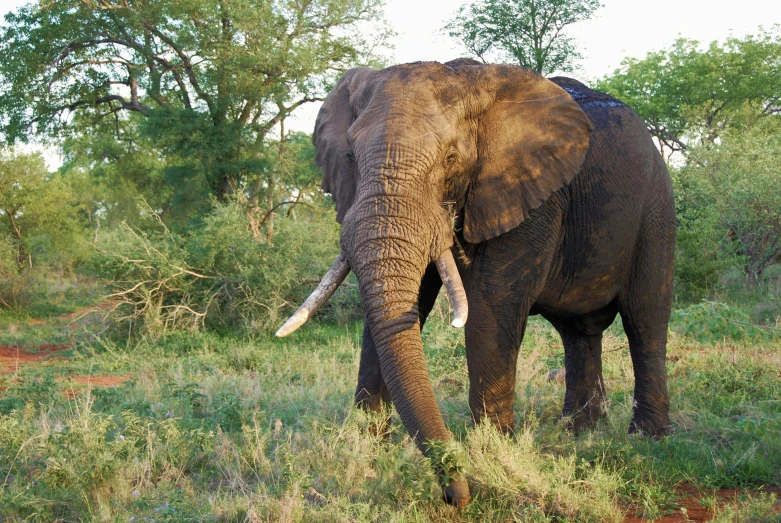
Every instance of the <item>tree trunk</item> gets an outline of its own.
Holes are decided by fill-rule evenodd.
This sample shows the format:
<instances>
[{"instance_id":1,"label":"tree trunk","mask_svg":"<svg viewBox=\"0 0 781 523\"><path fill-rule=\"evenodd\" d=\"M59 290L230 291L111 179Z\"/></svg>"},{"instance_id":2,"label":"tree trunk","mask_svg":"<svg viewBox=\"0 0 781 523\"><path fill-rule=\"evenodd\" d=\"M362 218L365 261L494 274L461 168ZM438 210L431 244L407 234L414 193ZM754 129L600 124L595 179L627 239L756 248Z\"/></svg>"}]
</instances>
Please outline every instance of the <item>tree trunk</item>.
<instances>
[{"instance_id":1,"label":"tree trunk","mask_svg":"<svg viewBox=\"0 0 781 523\"><path fill-rule=\"evenodd\" d=\"M7 209L3 210L9 218L11 232L17 243L17 249L16 262L20 273L24 271L27 265L31 270L32 266L32 260L30 255L26 250L23 243L21 231L16 222L16 211Z\"/></svg>"}]
</instances>

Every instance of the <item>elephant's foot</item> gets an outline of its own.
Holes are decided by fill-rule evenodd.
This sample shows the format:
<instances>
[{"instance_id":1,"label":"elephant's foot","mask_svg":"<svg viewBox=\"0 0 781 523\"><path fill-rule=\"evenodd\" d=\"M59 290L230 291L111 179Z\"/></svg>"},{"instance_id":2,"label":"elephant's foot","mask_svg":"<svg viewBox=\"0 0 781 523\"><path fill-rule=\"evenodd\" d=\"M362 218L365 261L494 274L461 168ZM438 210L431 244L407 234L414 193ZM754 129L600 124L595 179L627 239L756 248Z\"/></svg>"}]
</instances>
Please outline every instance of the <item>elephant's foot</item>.
<instances>
[{"instance_id":1,"label":"elephant's foot","mask_svg":"<svg viewBox=\"0 0 781 523\"><path fill-rule=\"evenodd\" d=\"M471 498L469 487L465 477L462 473L457 473L449 478L450 480L448 485L443 487L443 497L446 502L460 509L467 505Z\"/></svg>"},{"instance_id":2,"label":"elephant's foot","mask_svg":"<svg viewBox=\"0 0 781 523\"><path fill-rule=\"evenodd\" d=\"M638 395L636 392L633 402L633 416L629 428L629 434L644 434L653 438L658 439L671 433L671 424L669 418L669 401L665 389L664 393Z\"/></svg>"},{"instance_id":3,"label":"elephant's foot","mask_svg":"<svg viewBox=\"0 0 781 523\"><path fill-rule=\"evenodd\" d=\"M506 435L510 435L514 433L514 412L512 408L502 410L488 411L482 408L476 408L472 407L472 414L474 425L477 426L486 420L492 424L497 430Z\"/></svg>"},{"instance_id":4,"label":"elephant's foot","mask_svg":"<svg viewBox=\"0 0 781 523\"><path fill-rule=\"evenodd\" d=\"M392 404L389 399L384 397L382 393L371 394L365 389L361 389L356 393L355 402L355 406L363 410L372 416L372 420L367 428L368 432L376 436L388 437L390 433L390 423Z\"/></svg>"},{"instance_id":5,"label":"elephant's foot","mask_svg":"<svg viewBox=\"0 0 781 523\"><path fill-rule=\"evenodd\" d=\"M657 419L653 419L649 417L644 417L634 416L629 426L628 430L629 434L641 434L652 437L654 439L659 439L667 435L671 432L671 425L668 417L664 416Z\"/></svg>"},{"instance_id":6,"label":"elephant's foot","mask_svg":"<svg viewBox=\"0 0 781 523\"><path fill-rule=\"evenodd\" d=\"M588 430L594 429L597 423L605 415L600 401L595 402L590 402L579 408L572 409L565 406L562 415L567 431L578 433Z\"/></svg>"}]
</instances>

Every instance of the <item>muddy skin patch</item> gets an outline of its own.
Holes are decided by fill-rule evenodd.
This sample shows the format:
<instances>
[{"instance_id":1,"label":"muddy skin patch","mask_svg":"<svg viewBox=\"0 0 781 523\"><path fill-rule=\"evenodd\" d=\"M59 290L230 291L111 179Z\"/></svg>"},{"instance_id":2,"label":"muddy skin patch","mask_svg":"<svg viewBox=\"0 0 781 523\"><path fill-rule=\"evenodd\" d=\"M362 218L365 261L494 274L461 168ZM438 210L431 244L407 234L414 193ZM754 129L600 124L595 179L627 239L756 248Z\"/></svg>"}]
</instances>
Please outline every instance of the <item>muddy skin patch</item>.
<instances>
[{"instance_id":1,"label":"muddy skin patch","mask_svg":"<svg viewBox=\"0 0 781 523\"><path fill-rule=\"evenodd\" d=\"M583 109L591 108L614 107L628 107L624 103L607 97L603 98L598 98L575 88L567 86L569 87L562 87L579 105Z\"/></svg>"}]
</instances>

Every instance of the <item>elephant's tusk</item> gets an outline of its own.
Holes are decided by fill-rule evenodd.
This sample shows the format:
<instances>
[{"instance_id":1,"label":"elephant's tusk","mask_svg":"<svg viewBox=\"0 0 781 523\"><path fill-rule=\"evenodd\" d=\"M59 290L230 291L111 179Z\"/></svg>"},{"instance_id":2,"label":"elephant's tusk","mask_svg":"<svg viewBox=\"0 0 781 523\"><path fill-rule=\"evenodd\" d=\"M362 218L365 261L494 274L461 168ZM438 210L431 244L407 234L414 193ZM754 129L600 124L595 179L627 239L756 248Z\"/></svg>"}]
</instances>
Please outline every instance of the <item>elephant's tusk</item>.
<instances>
[{"instance_id":1,"label":"elephant's tusk","mask_svg":"<svg viewBox=\"0 0 781 523\"><path fill-rule=\"evenodd\" d=\"M340 253L331 267L316 288L299 308L276 333L276 337L284 337L294 332L308 320L331 296L345 279L350 271L349 265L343 253Z\"/></svg>"},{"instance_id":2,"label":"elephant's tusk","mask_svg":"<svg viewBox=\"0 0 781 523\"><path fill-rule=\"evenodd\" d=\"M453 319L451 323L453 327L459 328L464 326L467 320L468 314L468 305L465 291L452 254L451 250L447 248L436 261L436 266L447 292L449 302L453 310Z\"/></svg>"}]
</instances>

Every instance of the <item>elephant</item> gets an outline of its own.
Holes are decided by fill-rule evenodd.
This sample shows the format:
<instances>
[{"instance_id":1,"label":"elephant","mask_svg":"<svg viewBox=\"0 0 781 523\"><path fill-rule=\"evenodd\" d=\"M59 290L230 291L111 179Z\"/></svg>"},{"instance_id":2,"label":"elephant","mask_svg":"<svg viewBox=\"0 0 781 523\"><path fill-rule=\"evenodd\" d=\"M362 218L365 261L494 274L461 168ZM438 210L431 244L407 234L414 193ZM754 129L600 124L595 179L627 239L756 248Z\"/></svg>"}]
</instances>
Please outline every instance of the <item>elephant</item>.
<instances>
[{"instance_id":1,"label":"elephant","mask_svg":"<svg viewBox=\"0 0 781 523\"><path fill-rule=\"evenodd\" d=\"M628 339L635 380L631 431L658 438L670 431L665 361L667 328L671 309L676 218L670 175L642 120L628 106L571 78L547 78L519 66L482 64L467 58L444 63L422 62L398 65L383 69L355 68L345 73L326 98L318 114L313 135L317 163L323 170L322 189L332 195L341 229L341 253L316 290L276 334L284 337L300 326L325 302L352 269L358 280L365 318L355 403L372 411L392 403L422 452L430 452L432 442L448 442L452 437L440 415L424 359L421 330L443 284L453 311L453 326L464 326L470 408L475 424L487 419L504 432L512 432L517 358L529 315L542 315L559 332L564 344L566 383L563 416L574 431L592 427L603 413L602 334L619 313ZM470 500L469 486L460 471L439 470L445 499L460 508Z\"/></svg>"}]
</instances>

